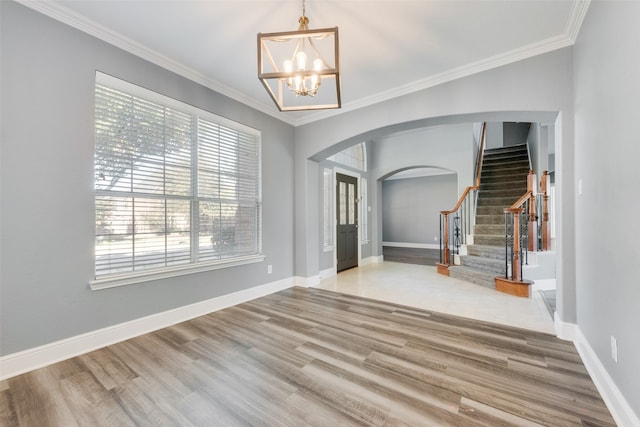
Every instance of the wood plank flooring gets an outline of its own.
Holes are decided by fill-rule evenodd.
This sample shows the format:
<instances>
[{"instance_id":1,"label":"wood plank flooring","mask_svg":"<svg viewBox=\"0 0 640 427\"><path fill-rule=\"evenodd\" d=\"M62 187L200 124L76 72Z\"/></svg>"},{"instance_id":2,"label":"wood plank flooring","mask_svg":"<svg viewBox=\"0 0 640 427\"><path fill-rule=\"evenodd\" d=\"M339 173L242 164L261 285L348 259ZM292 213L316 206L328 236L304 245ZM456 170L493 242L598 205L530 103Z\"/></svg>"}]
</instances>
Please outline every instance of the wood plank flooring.
<instances>
[{"instance_id":1,"label":"wood plank flooring","mask_svg":"<svg viewBox=\"0 0 640 427\"><path fill-rule=\"evenodd\" d=\"M409 248L401 247L383 246L383 256L385 261L389 261L413 264L434 266L436 263L440 262L440 253L438 249Z\"/></svg>"},{"instance_id":2,"label":"wood plank flooring","mask_svg":"<svg viewBox=\"0 0 640 427\"><path fill-rule=\"evenodd\" d=\"M363 425L424 426L608 426L615 425L572 344L546 334L481 322L323 290L296 287L188 321L0 382L0 426L340 426Z\"/></svg>"}]
</instances>

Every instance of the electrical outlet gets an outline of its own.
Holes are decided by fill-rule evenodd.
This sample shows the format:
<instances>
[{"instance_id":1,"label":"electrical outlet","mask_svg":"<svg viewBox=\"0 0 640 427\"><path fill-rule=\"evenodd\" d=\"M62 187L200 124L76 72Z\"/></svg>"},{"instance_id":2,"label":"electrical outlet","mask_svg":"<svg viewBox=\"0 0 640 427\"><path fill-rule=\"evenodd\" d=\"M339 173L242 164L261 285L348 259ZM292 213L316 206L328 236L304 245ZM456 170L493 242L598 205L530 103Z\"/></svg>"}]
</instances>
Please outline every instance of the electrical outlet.
<instances>
[{"instance_id":1,"label":"electrical outlet","mask_svg":"<svg viewBox=\"0 0 640 427\"><path fill-rule=\"evenodd\" d=\"M268 265L267 268L267 272L268 274L272 274L272 265Z\"/></svg>"},{"instance_id":2,"label":"electrical outlet","mask_svg":"<svg viewBox=\"0 0 640 427\"><path fill-rule=\"evenodd\" d=\"M436 236L434 237L434 241L438 242L436 241L438 241L438 237Z\"/></svg>"},{"instance_id":3,"label":"electrical outlet","mask_svg":"<svg viewBox=\"0 0 640 427\"><path fill-rule=\"evenodd\" d=\"M614 362L618 363L618 346L617 339L613 336L611 336L611 356Z\"/></svg>"}]
</instances>

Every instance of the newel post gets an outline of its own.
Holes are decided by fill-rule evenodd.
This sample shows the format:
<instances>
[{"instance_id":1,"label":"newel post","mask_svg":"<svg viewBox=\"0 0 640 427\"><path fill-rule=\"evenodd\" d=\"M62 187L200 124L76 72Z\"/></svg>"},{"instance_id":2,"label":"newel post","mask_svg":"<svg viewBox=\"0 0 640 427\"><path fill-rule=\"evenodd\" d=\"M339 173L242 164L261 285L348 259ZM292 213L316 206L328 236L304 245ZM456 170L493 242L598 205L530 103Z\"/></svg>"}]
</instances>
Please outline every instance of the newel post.
<instances>
[{"instance_id":1,"label":"newel post","mask_svg":"<svg viewBox=\"0 0 640 427\"><path fill-rule=\"evenodd\" d=\"M436 264L437 268L437 272L444 275L449 276L450 257L449 240L449 226L448 221L449 211L441 211L440 213L443 218L443 222L442 239L441 243L443 247L442 262Z\"/></svg>"},{"instance_id":2,"label":"newel post","mask_svg":"<svg viewBox=\"0 0 640 427\"><path fill-rule=\"evenodd\" d=\"M541 228L542 238L542 251L550 251L550 233L549 210L549 195L548 191L550 186L550 176L548 171L544 171L541 178L540 185L540 191L543 196L543 208Z\"/></svg>"},{"instance_id":3,"label":"newel post","mask_svg":"<svg viewBox=\"0 0 640 427\"><path fill-rule=\"evenodd\" d=\"M524 208L514 208L504 210L513 214L513 246L512 267L512 275L511 279L517 281L521 280L521 269L520 254L521 250L520 243L520 223L519 225L520 215L524 212Z\"/></svg>"},{"instance_id":4,"label":"newel post","mask_svg":"<svg viewBox=\"0 0 640 427\"><path fill-rule=\"evenodd\" d=\"M534 171L530 170L527 180L527 191L531 194L529 198L529 208L528 231L528 251L536 251L538 243L537 229L536 212L537 179Z\"/></svg>"},{"instance_id":5,"label":"newel post","mask_svg":"<svg viewBox=\"0 0 640 427\"><path fill-rule=\"evenodd\" d=\"M520 215L524 212L524 208L508 208L503 211L506 213L511 213L513 217L513 252L511 262L511 277L495 277L496 290L520 297L531 297L531 289L532 281L522 279L520 236Z\"/></svg>"}]
</instances>

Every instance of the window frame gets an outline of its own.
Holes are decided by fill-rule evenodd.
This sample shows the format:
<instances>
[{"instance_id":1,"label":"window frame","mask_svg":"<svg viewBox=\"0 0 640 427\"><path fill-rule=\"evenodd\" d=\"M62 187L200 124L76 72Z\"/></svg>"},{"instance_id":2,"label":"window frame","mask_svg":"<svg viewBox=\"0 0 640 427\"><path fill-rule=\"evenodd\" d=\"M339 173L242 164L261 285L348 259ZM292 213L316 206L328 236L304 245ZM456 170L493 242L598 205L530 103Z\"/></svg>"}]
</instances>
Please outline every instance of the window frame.
<instances>
[{"instance_id":1,"label":"window frame","mask_svg":"<svg viewBox=\"0 0 640 427\"><path fill-rule=\"evenodd\" d=\"M90 289L97 290L202 272L255 263L264 261L265 257L262 253L262 172L261 131L216 115L207 111L103 73L96 71L95 86L103 85L126 93L190 115L193 119L210 121L217 124L255 137L257 161L256 203L257 215L254 231L256 235L257 250L255 254L242 255L194 262L193 259L187 263L170 266L154 267L137 271L132 271L106 274L101 276L96 276L96 260L97 254L94 250L93 263L94 279L89 282ZM196 225L192 222L189 227L190 239L190 254L199 249L193 247L194 234L196 240L200 232ZM195 188L191 187L189 198L193 207L194 202L199 203L199 197ZM94 182L94 215L97 214L97 203L99 193L105 193L96 189ZM192 134L190 143L197 146L198 138ZM191 168L198 167L198 158L191 160ZM97 235L97 225L94 229L94 239ZM98 147L96 141L94 148ZM96 165L94 156L94 169ZM192 218L194 213L192 209Z\"/></svg>"}]
</instances>

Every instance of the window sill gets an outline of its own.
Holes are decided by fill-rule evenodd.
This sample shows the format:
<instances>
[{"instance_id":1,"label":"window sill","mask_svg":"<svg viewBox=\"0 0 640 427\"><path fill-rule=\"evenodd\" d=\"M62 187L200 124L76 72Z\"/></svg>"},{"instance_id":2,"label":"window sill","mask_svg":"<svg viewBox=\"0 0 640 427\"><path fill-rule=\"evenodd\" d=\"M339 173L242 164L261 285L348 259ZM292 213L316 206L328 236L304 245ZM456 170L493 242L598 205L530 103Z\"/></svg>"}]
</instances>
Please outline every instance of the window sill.
<instances>
[{"instance_id":1,"label":"window sill","mask_svg":"<svg viewBox=\"0 0 640 427\"><path fill-rule=\"evenodd\" d=\"M219 260L211 262L184 265L153 270L111 276L107 278L96 279L89 282L90 289L94 291L116 287L180 276L190 274L255 263L262 262L265 258L263 254L254 255L224 260Z\"/></svg>"}]
</instances>

